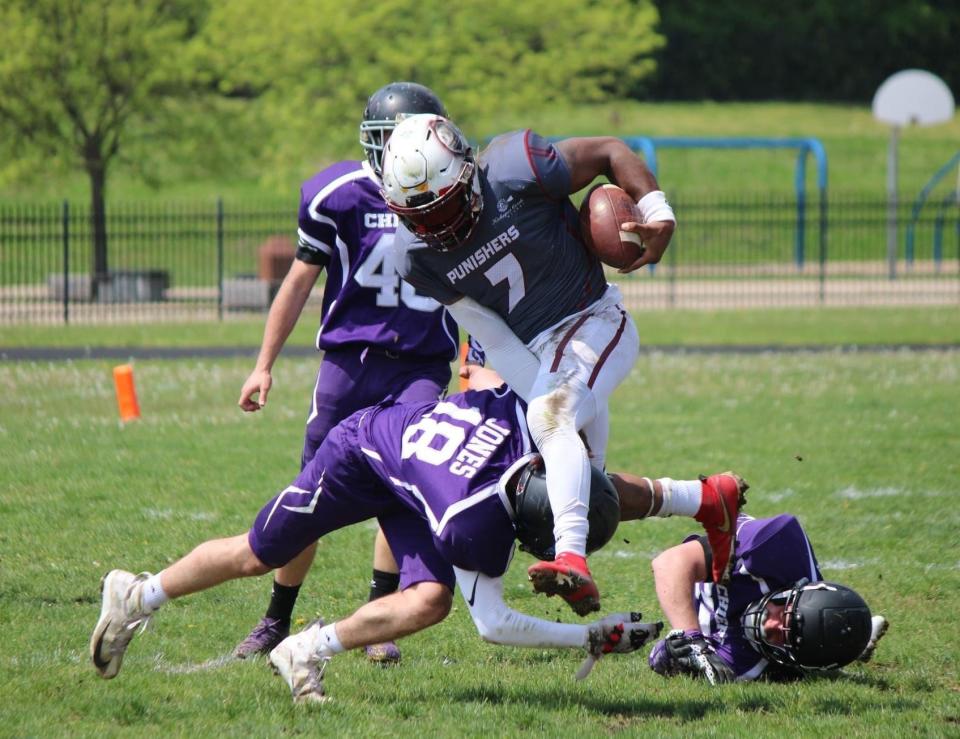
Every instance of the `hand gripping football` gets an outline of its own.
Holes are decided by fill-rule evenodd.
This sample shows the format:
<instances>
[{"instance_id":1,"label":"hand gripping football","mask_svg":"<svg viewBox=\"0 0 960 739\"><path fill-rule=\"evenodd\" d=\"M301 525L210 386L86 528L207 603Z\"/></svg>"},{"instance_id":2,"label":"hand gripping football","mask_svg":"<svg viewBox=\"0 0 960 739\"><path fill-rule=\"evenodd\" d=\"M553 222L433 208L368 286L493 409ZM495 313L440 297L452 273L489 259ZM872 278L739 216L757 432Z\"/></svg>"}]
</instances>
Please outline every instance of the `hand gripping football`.
<instances>
[{"instance_id":1,"label":"hand gripping football","mask_svg":"<svg viewBox=\"0 0 960 739\"><path fill-rule=\"evenodd\" d=\"M631 196L617 186L609 183L604 183L593 187L584 198L580 210L580 218L581 230L587 247L606 265L617 268L622 268L630 265L642 255L644 247L639 234L621 230L621 224L630 221L641 223L642 218Z\"/></svg>"}]
</instances>

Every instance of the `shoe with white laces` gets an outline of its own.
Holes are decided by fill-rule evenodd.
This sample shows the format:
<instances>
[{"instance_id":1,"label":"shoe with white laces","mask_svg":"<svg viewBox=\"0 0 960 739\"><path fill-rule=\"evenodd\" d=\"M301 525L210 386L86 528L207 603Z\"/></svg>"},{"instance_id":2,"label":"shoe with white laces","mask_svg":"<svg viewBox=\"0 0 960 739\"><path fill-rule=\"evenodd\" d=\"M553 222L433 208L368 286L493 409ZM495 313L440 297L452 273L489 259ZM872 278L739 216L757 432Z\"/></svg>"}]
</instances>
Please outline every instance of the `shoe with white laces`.
<instances>
[{"instance_id":1,"label":"shoe with white laces","mask_svg":"<svg viewBox=\"0 0 960 739\"><path fill-rule=\"evenodd\" d=\"M871 617L871 636L866 646L863 651L857 659L861 662L866 662L870 661L876 649L878 642L885 634L889 627L889 622L883 615L877 615Z\"/></svg>"},{"instance_id":2,"label":"shoe with white laces","mask_svg":"<svg viewBox=\"0 0 960 739\"><path fill-rule=\"evenodd\" d=\"M124 654L138 627L143 632L153 614L142 606L142 584L152 575L148 573L135 574L121 570L112 570L101 579L102 606L99 619L90 640L90 654L95 667L102 678L110 679L116 676L120 669Z\"/></svg>"},{"instance_id":3,"label":"shoe with white laces","mask_svg":"<svg viewBox=\"0 0 960 739\"><path fill-rule=\"evenodd\" d=\"M302 631L286 638L270 652L269 659L275 673L284 679L290 689L295 703L322 703L329 700L323 690L323 677L330 657L321 655L318 649L320 642L319 630L323 625L323 620L318 620Z\"/></svg>"}]
</instances>

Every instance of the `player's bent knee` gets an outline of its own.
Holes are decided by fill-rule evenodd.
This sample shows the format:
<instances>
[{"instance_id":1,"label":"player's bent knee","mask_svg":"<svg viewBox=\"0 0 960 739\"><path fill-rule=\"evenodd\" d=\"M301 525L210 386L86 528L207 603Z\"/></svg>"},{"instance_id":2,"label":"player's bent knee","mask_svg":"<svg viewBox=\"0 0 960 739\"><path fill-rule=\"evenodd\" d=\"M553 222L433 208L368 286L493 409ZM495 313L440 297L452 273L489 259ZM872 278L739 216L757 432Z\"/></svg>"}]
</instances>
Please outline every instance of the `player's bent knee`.
<instances>
[{"instance_id":1,"label":"player's bent knee","mask_svg":"<svg viewBox=\"0 0 960 739\"><path fill-rule=\"evenodd\" d=\"M246 577L259 576L267 573L274 569L274 568L262 562L252 550L247 542L244 540L237 554L237 568L239 576Z\"/></svg>"},{"instance_id":2,"label":"player's bent knee","mask_svg":"<svg viewBox=\"0 0 960 739\"><path fill-rule=\"evenodd\" d=\"M421 582L403 592L411 599L412 616L421 627L431 626L443 620L449 613L452 606L452 591L441 583L428 582Z\"/></svg>"},{"instance_id":3,"label":"player's bent knee","mask_svg":"<svg viewBox=\"0 0 960 739\"><path fill-rule=\"evenodd\" d=\"M573 428L574 418L570 415L566 401L558 390L547 394L536 397L529 403L527 413L527 422L534 439L547 437L566 427Z\"/></svg>"},{"instance_id":4,"label":"player's bent knee","mask_svg":"<svg viewBox=\"0 0 960 739\"><path fill-rule=\"evenodd\" d=\"M274 569L260 561L260 560L251 554L251 561L246 562L243 571L243 576L260 576L266 574Z\"/></svg>"}]
</instances>

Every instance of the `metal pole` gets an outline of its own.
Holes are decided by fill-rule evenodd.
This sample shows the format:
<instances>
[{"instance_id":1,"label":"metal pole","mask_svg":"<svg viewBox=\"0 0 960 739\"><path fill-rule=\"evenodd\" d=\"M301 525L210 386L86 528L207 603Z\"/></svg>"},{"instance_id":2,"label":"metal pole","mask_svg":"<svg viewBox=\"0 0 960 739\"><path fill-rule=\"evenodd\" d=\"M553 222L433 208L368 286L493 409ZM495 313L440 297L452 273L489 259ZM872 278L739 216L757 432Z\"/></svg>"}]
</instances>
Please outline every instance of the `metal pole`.
<instances>
[{"instance_id":1,"label":"metal pole","mask_svg":"<svg viewBox=\"0 0 960 739\"><path fill-rule=\"evenodd\" d=\"M62 206L62 235L63 257L63 278L64 282L63 297L63 319L65 324L69 324L69 300L70 296L69 279L69 204L67 200L64 200Z\"/></svg>"},{"instance_id":2,"label":"metal pole","mask_svg":"<svg viewBox=\"0 0 960 739\"><path fill-rule=\"evenodd\" d=\"M795 182L797 217L795 233L795 263L798 271L802 271L805 263L805 229L806 207L806 178L805 169L806 159L809 149L805 146L801 146L798 153L795 171Z\"/></svg>"},{"instance_id":3,"label":"metal pole","mask_svg":"<svg viewBox=\"0 0 960 739\"><path fill-rule=\"evenodd\" d=\"M898 149L899 127L894 125L891 129L891 135L888 150L888 165L887 188L888 207L887 252L889 279L896 280L897 260L897 220L898 198Z\"/></svg>"},{"instance_id":4,"label":"metal pole","mask_svg":"<svg viewBox=\"0 0 960 739\"><path fill-rule=\"evenodd\" d=\"M218 197L217 202L217 213L216 217L217 225L217 279L218 293L217 304L218 320L223 321L223 284L224 262L224 235L223 231L224 221L224 210L222 197Z\"/></svg>"},{"instance_id":5,"label":"metal pole","mask_svg":"<svg viewBox=\"0 0 960 739\"><path fill-rule=\"evenodd\" d=\"M819 240L819 297L821 305L825 303L825 289L826 275L827 253L827 191L824 187L820 192L820 217Z\"/></svg>"},{"instance_id":6,"label":"metal pole","mask_svg":"<svg viewBox=\"0 0 960 739\"><path fill-rule=\"evenodd\" d=\"M673 308L676 304L677 259L677 240L667 250L669 270L668 268L668 296L667 301L668 307Z\"/></svg>"}]
</instances>

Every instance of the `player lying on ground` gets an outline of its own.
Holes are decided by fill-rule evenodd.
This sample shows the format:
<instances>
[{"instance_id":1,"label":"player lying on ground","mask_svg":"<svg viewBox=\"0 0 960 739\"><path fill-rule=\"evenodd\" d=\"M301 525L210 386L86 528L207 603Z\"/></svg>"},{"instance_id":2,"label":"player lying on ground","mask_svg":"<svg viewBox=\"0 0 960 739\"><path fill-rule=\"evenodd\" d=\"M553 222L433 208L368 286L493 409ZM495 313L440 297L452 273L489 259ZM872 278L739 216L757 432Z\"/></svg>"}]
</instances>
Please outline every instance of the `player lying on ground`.
<instances>
[{"instance_id":1,"label":"player lying on ground","mask_svg":"<svg viewBox=\"0 0 960 739\"><path fill-rule=\"evenodd\" d=\"M519 646L582 648L595 658L606 652L632 652L657 635L660 625L636 623L628 613L584 625L556 623L521 614L504 604L502 577L513 557L516 509L526 510L518 480L540 461L526 428L524 402L505 386L455 395L442 402L395 404L387 401L346 418L329 433L314 457L292 484L263 507L249 532L231 538L208 541L157 575L111 570L102 581L102 610L90 642L92 661L103 678L115 677L136 627L146 622L164 602L240 577L263 574L289 561L307 545L332 531L376 516L400 565L401 591L368 603L348 617L325 626L317 624L283 641L269 656L298 701L323 699L322 675L328 660L341 651L396 639L441 621L451 608L454 581L459 582L472 617L483 639L496 643ZM718 522L735 518L745 484L730 473L694 481L661 480L651 485L641 478L619 477L624 496L621 506L628 517L676 514L694 515L712 531ZM594 527L609 540L618 518L606 508ZM610 489L609 479L597 470L590 477L599 502ZM552 542L552 523L537 518L520 522L523 529L542 532L548 526L547 540ZM542 516L543 506L530 506Z\"/></svg>"},{"instance_id":2,"label":"player lying on ground","mask_svg":"<svg viewBox=\"0 0 960 739\"><path fill-rule=\"evenodd\" d=\"M396 236L397 266L404 279L423 293L445 304L461 326L477 339L510 386L529 402L526 421L545 462L555 519L556 560L534 564L528 571L537 591L561 595L580 616L599 609L600 595L585 561L590 460L578 432L584 432L596 466L602 468L608 439L608 396L631 370L638 356L639 338L632 319L622 305L618 289L606 281L601 263L584 246L578 212L568 197L603 175L638 200L644 222L622 226L641 235L647 249L625 272L660 260L674 231L675 217L649 168L625 143L612 137L572 138L554 144L528 130L499 135L476 157L461 131L444 117L419 114L398 124L385 148L383 160L383 193L388 205L402 220ZM528 373L530 382L518 382L517 373Z\"/></svg>"},{"instance_id":3,"label":"player lying on ground","mask_svg":"<svg viewBox=\"0 0 960 739\"><path fill-rule=\"evenodd\" d=\"M796 517L785 514L758 520L742 514L737 520L736 542L729 581L719 584L705 581L710 570L711 549L702 537L689 537L685 542L662 553L652 563L658 599L671 628L670 635L655 645L648 660L652 669L662 675L690 674L705 677L711 684L767 678L796 677L818 671L837 669L857 659L867 661L889 625L882 615L873 616L863 599L852 589L823 580L810 542Z\"/></svg>"}]
</instances>

